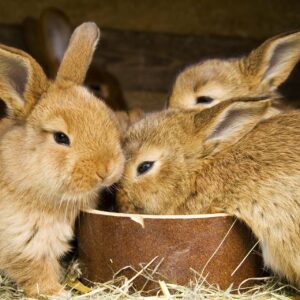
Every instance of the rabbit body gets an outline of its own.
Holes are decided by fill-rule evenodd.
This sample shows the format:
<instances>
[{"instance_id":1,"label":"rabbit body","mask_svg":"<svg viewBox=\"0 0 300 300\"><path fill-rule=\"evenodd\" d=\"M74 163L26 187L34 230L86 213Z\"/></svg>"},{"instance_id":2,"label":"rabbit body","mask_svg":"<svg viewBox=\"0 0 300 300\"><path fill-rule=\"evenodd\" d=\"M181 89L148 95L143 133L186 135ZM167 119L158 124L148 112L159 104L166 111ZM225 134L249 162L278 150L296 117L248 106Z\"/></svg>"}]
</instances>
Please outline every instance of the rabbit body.
<instances>
[{"instance_id":1,"label":"rabbit body","mask_svg":"<svg viewBox=\"0 0 300 300\"><path fill-rule=\"evenodd\" d=\"M59 260L69 249L69 242L72 238L75 219L80 210L95 206L99 190L116 182L120 177L123 169L124 157L121 149L118 125L114 113L101 101L81 85L83 81L99 38L99 31L95 23L84 23L74 31L55 80L50 82L35 60L27 54L20 50L0 45L0 95L7 107L8 116L0 121L0 243L0 266L28 295L65 293L59 282L61 271Z\"/></svg>"},{"instance_id":2,"label":"rabbit body","mask_svg":"<svg viewBox=\"0 0 300 300\"><path fill-rule=\"evenodd\" d=\"M275 272L300 288L300 189L299 185L300 173L300 112L283 113L265 120L263 120L270 106L267 101L250 102L226 101L200 112L193 110L172 110L147 117L132 127L124 138L124 149L126 158L125 171L120 183L117 198L117 205L122 212L135 212L151 214L194 214L222 212L237 216L250 227L260 242L265 264Z\"/></svg>"}]
</instances>

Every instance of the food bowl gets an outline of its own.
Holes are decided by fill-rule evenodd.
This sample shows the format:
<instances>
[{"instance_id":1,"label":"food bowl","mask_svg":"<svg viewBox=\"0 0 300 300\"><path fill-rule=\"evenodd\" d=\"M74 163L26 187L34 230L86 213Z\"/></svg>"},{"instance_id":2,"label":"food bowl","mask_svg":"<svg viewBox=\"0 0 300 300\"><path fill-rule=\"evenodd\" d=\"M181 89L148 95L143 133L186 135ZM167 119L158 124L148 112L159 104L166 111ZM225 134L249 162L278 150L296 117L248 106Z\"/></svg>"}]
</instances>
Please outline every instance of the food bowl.
<instances>
[{"instance_id":1,"label":"food bowl","mask_svg":"<svg viewBox=\"0 0 300 300\"><path fill-rule=\"evenodd\" d=\"M105 282L111 280L116 272L123 269L127 276L134 276L128 265L137 270L151 262L148 268L155 271L154 280L162 279L170 283L186 284L191 280L201 276L210 284L217 284L222 289L227 289L231 284L236 287L249 278L261 276L261 256L254 250L256 242L248 228L233 217L223 214L160 216L116 213L112 213L95 210L88 210L81 215L78 229L79 247L79 257L83 267L84 276L88 279L95 282ZM153 289L156 284L140 276L133 281L137 289Z\"/></svg>"}]
</instances>

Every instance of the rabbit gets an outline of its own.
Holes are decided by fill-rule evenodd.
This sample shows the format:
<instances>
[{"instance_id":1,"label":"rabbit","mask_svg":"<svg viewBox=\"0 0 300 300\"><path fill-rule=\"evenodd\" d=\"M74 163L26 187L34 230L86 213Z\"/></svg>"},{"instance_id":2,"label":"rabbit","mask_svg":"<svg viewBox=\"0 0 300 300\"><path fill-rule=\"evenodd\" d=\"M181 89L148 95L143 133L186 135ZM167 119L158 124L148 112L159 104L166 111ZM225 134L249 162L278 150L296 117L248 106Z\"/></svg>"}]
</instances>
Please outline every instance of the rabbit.
<instances>
[{"instance_id":1,"label":"rabbit","mask_svg":"<svg viewBox=\"0 0 300 300\"><path fill-rule=\"evenodd\" d=\"M0 233L0 269L4 270L29 297L39 294L50 295L64 294L63 286L59 282L61 271L59 260L70 248L68 242L72 239L75 219L81 209L94 207L100 190L116 182L120 178L124 165L124 157L121 147L117 120L111 109L102 101L97 98L86 88L81 86L98 42L100 32L95 23L87 22L77 27L72 36L54 81L48 80L40 65L29 55L20 50L0 45L0 98L6 103L8 116L0 122Z\"/></svg>"},{"instance_id":2,"label":"rabbit","mask_svg":"<svg viewBox=\"0 0 300 300\"><path fill-rule=\"evenodd\" d=\"M170 108L196 108L200 110L210 107L227 99L241 97L250 97L269 96L280 99L281 97L277 89L288 77L296 65L300 58L300 32L295 32L278 35L265 41L265 42L247 56L239 58L225 59L209 59L186 68L177 77L171 91L167 105ZM266 117L270 117L290 108L281 101L274 101Z\"/></svg>"},{"instance_id":3,"label":"rabbit","mask_svg":"<svg viewBox=\"0 0 300 300\"><path fill-rule=\"evenodd\" d=\"M260 242L265 264L276 273L286 278L300 288L300 188L299 184L300 174L300 112L291 110L263 120L271 104L271 99L252 101L240 98L221 102L214 106L201 111L186 109L171 109L147 116L141 121L133 125L126 134L122 143L126 161L123 175L118 185L116 204L119 212L150 214L197 214L223 212L235 216L245 222L252 230Z\"/></svg>"}]
</instances>

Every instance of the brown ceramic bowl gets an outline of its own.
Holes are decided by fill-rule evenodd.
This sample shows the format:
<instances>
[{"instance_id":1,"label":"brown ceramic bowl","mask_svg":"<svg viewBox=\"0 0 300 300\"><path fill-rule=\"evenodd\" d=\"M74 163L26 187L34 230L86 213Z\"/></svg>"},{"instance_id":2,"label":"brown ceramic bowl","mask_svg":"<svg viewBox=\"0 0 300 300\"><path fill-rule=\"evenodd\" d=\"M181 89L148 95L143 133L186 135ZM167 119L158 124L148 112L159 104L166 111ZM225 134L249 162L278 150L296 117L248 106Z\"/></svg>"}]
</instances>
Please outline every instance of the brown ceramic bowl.
<instances>
[{"instance_id":1,"label":"brown ceramic bowl","mask_svg":"<svg viewBox=\"0 0 300 300\"><path fill-rule=\"evenodd\" d=\"M247 227L226 214L159 216L115 213L111 213L94 210L88 210L81 215L78 234L79 240L79 256L82 263L85 277L92 281L103 282L111 280L115 272L129 265L139 270L141 265L147 265L153 258L158 257L150 266L152 270L161 261L156 278L160 277L172 283L185 284L196 278L192 269L205 277L210 284L218 284L222 289L226 289L232 284L236 287L244 280L261 275L261 260L259 255L253 251L248 255L256 242ZM144 286L145 281L142 277L134 282L139 289ZM125 270L127 277L133 274ZM147 288L153 288L153 282Z\"/></svg>"}]
</instances>

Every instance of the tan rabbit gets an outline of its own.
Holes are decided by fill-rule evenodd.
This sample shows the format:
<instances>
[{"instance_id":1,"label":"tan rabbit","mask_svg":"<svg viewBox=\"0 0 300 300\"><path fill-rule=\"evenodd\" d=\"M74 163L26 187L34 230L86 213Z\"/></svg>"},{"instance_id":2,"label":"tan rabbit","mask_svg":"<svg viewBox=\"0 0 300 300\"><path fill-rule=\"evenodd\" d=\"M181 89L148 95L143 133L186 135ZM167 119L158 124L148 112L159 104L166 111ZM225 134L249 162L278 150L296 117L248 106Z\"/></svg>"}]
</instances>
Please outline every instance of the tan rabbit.
<instances>
[{"instance_id":1,"label":"tan rabbit","mask_svg":"<svg viewBox=\"0 0 300 300\"><path fill-rule=\"evenodd\" d=\"M168 107L173 108L196 108L201 110L214 105L225 100L237 97L256 97L265 96L280 97L277 89L288 77L300 58L300 32L284 34L273 37L264 42L261 46L254 50L247 56L241 58L223 59L209 59L189 67L179 74L172 89L168 102ZM287 108L278 101L273 101L272 108L269 109L267 116L274 115Z\"/></svg>"},{"instance_id":2,"label":"tan rabbit","mask_svg":"<svg viewBox=\"0 0 300 300\"><path fill-rule=\"evenodd\" d=\"M226 101L200 112L196 110L171 110L151 115L131 127L124 138L124 148L126 160L124 175L121 179L117 196L117 205L122 212L136 212L150 214L196 214L216 212L225 212L236 216L248 224L260 241L265 264L278 274L285 277L292 283L300 287L300 166L300 112L287 112L262 121L270 105L270 101L236 101Z\"/></svg>"},{"instance_id":3,"label":"tan rabbit","mask_svg":"<svg viewBox=\"0 0 300 300\"><path fill-rule=\"evenodd\" d=\"M84 23L74 31L55 80L49 81L36 61L23 51L0 45L0 98L4 100L8 108L9 117L1 121L0 162L0 266L28 295L43 294L59 294L64 288L59 284L60 272L59 258L70 249L68 241L73 237L74 220L82 208L94 206L100 189L117 181L122 173L124 160L120 145L116 119L112 111L101 101L81 85L83 81L99 38L99 31L95 23Z\"/></svg>"}]
</instances>

